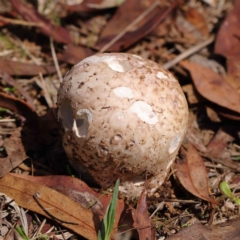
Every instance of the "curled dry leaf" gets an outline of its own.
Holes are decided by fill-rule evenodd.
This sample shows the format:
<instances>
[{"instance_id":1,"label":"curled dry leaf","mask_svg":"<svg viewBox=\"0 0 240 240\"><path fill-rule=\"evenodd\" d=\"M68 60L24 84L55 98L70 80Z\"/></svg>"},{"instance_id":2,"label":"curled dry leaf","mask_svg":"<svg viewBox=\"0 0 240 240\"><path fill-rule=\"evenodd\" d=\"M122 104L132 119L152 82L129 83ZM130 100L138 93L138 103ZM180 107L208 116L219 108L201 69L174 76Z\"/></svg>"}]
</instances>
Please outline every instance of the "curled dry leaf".
<instances>
[{"instance_id":1,"label":"curled dry leaf","mask_svg":"<svg viewBox=\"0 0 240 240\"><path fill-rule=\"evenodd\" d=\"M227 147L228 143L233 141L234 139L233 137L222 130L220 129L213 138L210 142L207 147L209 151L210 156L215 157L221 157L222 154L225 148Z\"/></svg>"},{"instance_id":2,"label":"curled dry leaf","mask_svg":"<svg viewBox=\"0 0 240 240\"><path fill-rule=\"evenodd\" d=\"M18 62L9 60L6 60L0 59L0 65L1 73L12 75L17 75L32 76L37 75L41 72L43 74L49 74L57 72L55 66L38 66L34 64Z\"/></svg>"},{"instance_id":3,"label":"curled dry leaf","mask_svg":"<svg viewBox=\"0 0 240 240\"><path fill-rule=\"evenodd\" d=\"M98 193L93 190L85 183L79 179L66 176L53 176L35 177L21 174L21 175L12 174L12 175L22 179L40 184L54 189L62 193L70 198L74 200L83 206L91 210L95 214L102 218L104 215L111 199L111 195ZM115 227L119 226L119 231L123 231L128 229L132 227L132 221L130 212L126 212L127 207L122 200L118 200L115 218ZM62 200L60 199L59 205Z\"/></svg>"},{"instance_id":4,"label":"curled dry leaf","mask_svg":"<svg viewBox=\"0 0 240 240\"><path fill-rule=\"evenodd\" d=\"M7 195L15 200L18 205L30 210L38 213L57 222L67 228L71 230L88 239L97 239L97 231L100 223L98 217L92 213L89 209L83 207L75 201L53 189L47 187L24 179L22 179L11 174L7 174L7 175L0 179L0 185L1 191Z\"/></svg>"},{"instance_id":5,"label":"curled dry leaf","mask_svg":"<svg viewBox=\"0 0 240 240\"><path fill-rule=\"evenodd\" d=\"M132 216L133 214L134 224L134 228L136 228L139 234L139 238L140 240L144 240L149 239L149 240L154 239L156 239L156 232L154 227L149 216L147 203L146 200L147 193L146 189L144 189L139 197L136 211L133 211Z\"/></svg>"},{"instance_id":6,"label":"curled dry leaf","mask_svg":"<svg viewBox=\"0 0 240 240\"><path fill-rule=\"evenodd\" d=\"M186 150L182 146L181 150L181 154L185 157L181 161L179 158L173 166L174 170L177 170L176 175L183 187L188 191L194 195L200 198L217 205L220 206L221 204L217 201L209 197L209 193L208 178L205 166L203 161L196 148L190 143L185 144Z\"/></svg>"},{"instance_id":7,"label":"curled dry leaf","mask_svg":"<svg viewBox=\"0 0 240 240\"><path fill-rule=\"evenodd\" d=\"M195 86L198 91L202 96L211 101L223 107L240 114L240 94L231 86L225 81L225 79L218 74L214 72L210 69L194 63L187 61L181 61L181 65L189 71L192 77Z\"/></svg>"},{"instance_id":8,"label":"curled dry leaf","mask_svg":"<svg viewBox=\"0 0 240 240\"><path fill-rule=\"evenodd\" d=\"M227 223L223 223L213 226L205 226L200 223L197 223L189 227L185 228L184 228L177 233L177 234L173 235L168 238L170 240L208 240L225 240L227 239L236 240L240 239L240 227L239 229L240 222L240 218L239 218L228 221Z\"/></svg>"},{"instance_id":9,"label":"curled dry leaf","mask_svg":"<svg viewBox=\"0 0 240 240\"><path fill-rule=\"evenodd\" d=\"M0 158L0 177L2 177L12 170L12 169L16 167L23 161L28 157L25 152L24 146L22 145L21 136L21 129L20 127L16 129L11 136L11 137L5 139L3 145L8 156L4 158Z\"/></svg>"},{"instance_id":10,"label":"curled dry leaf","mask_svg":"<svg viewBox=\"0 0 240 240\"><path fill-rule=\"evenodd\" d=\"M209 33L206 20L204 16L200 13L198 12L196 8L192 8L190 7L186 12L186 18L191 24L195 26L196 29L204 36L209 36Z\"/></svg>"}]
</instances>

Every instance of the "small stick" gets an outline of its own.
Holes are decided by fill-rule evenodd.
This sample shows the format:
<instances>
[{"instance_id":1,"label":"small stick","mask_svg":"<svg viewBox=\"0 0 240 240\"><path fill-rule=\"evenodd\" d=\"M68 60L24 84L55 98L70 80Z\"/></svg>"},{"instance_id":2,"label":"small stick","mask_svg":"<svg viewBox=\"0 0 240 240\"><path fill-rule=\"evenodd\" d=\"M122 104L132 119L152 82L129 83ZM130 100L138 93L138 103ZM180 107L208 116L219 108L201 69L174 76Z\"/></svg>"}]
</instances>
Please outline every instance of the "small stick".
<instances>
[{"instance_id":1,"label":"small stick","mask_svg":"<svg viewBox=\"0 0 240 240\"><path fill-rule=\"evenodd\" d=\"M214 36L210 36L208 39L203 42L199 43L199 44L194 46L191 48L190 48L176 57L176 58L164 64L163 66L165 69L169 69L176 65L178 63L182 60L197 52L208 45L214 41Z\"/></svg>"},{"instance_id":2,"label":"small stick","mask_svg":"<svg viewBox=\"0 0 240 240\"><path fill-rule=\"evenodd\" d=\"M28 22L23 20L19 20L8 18L1 16L0 15L0 20L1 20L5 22L18 25L29 26L43 27L43 23L32 22Z\"/></svg>"},{"instance_id":3,"label":"small stick","mask_svg":"<svg viewBox=\"0 0 240 240\"><path fill-rule=\"evenodd\" d=\"M41 72L39 72L40 82L40 84L39 84L43 90L44 92L44 96L49 107L53 107L54 104L48 90L47 91L47 87L45 81L46 80L44 80ZM37 80L36 81L37 83Z\"/></svg>"},{"instance_id":4,"label":"small stick","mask_svg":"<svg viewBox=\"0 0 240 240\"><path fill-rule=\"evenodd\" d=\"M52 56L55 66L55 67L57 71L58 76L60 83L61 83L63 79L62 76L58 62L54 46L53 41L53 40L54 39L50 38L50 45Z\"/></svg>"}]
</instances>

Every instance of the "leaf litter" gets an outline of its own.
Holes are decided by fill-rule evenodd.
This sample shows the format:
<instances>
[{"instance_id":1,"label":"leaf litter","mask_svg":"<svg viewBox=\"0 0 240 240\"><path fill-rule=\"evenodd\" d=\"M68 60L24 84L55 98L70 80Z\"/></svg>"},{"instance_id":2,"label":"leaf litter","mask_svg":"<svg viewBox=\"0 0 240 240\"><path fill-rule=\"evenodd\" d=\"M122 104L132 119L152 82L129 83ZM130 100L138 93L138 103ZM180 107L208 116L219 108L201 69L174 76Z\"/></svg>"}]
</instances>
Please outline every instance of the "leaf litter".
<instances>
[{"instance_id":1,"label":"leaf litter","mask_svg":"<svg viewBox=\"0 0 240 240\"><path fill-rule=\"evenodd\" d=\"M65 176L74 173L69 168L67 159L62 148L55 113L56 94L59 84L58 75L64 75L71 66L86 57L94 54L98 51L122 51L140 55L155 61L163 65L176 75L186 95L189 104L190 118L187 134L188 144L183 146L168 178L152 199L143 192L139 199L126 199L118 200L115 231L122 232L117 239L125 237L136 239L155 239L155 230L157 239L239 239L239 208L232 199L223 195L219 189L219 184L226 180L235 197L239 197L240 124L239 51L239 11L240 1L173 1L162 3L155 1L118 1L92 0L52 1L40 0L33 2L10 0L12 1L0 1L1 10L0 55L0 135L1 191L14 199L18 205L30 211L26 214L28 229L27 236L31 237L47 228L49 238L61 239L61 235L51 227L64 228L64 236L80 238L96 239L98 227L111 198L111 189L105 194L89 179L80 180ZM13 232L1 210L1 237L12 236ZM50 36L53 40L57 57L54 62L49 45ZM22 225L12 216L11 224ZM80 209L82 215L76 215L76 209ZM81 229L73 223L83 224ZM57 71L56 62L61 66ZM10 171L19 175L9 175ZM3 203L4 211L9 211ZM43 209L51 212L46 213Z\"/></svg>"}]
</instances>

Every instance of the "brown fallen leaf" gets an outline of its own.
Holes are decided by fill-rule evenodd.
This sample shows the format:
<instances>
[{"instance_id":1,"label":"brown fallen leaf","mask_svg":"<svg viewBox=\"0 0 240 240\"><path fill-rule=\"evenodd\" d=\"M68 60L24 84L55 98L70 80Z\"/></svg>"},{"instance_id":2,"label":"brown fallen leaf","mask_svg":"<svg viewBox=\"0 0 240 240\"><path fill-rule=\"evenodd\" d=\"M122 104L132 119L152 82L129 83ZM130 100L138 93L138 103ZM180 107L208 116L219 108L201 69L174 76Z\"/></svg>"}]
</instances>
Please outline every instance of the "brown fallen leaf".
<instances>
[{"instance_id":1,"label":"brown fallen leaf","mask_svg":"<svg viewBox=\"0 0 240 240\"><path fill-rule=\"evenodd\" d=\"M228 222L219 224L214 226L205 226L200 223L197 223L189 227L184 228L181 230L176 234L169 237L168 240L239 240L240 238L240 218L236 218L238 219L229 220Z\"/></svg>"},{"instance_id":2,"label":"brown fallen leaf","mask_svg":"<svg viewBox=\"0 0 240 240\"><path fill-rule=\"evenodd\" d=\"M134 224L134 228L136 228L139 234L139 238L140 240L144 240L148 239L151 240L156 239L156 233L155 228L154 228L149 216L147 204L146 199L147 193L146 189L144 189L139 197L136 211L133 211L132 216L133 214Z\"/></svg>"},{"instance_id":3,"label":"brown fallen leaf","mask_svg":"<svg viewBox=\"0 0 240 240\"><path fill-rule=\"evenodd\" d=\"M101 218L103 217L105 213L111 199L112 195L102 194L98 193L93 190L84 182L79 179L67 176L46 176L42 177L25 175L21 174L22 175L16 174L10 174L22 179L40 184L54 189L66 195L72 199L76 201L83 206L90 209ZM124 231L132 228L132 224L133 224L130 211L126 212L127 207L122 200L118 200L115 218L115 227L120 231Z\"/></svg>"},{"instance_id":4,"label":"brown fallen leaf","mask_svg":"<svg viewBox=\"0 0 240 240\"><path fill-rule=\"evenodd\" d=\"M8 156L4 158L0 158L0 177L2 177L8 173L14 168L16 167L28 157L25 152L24 146L22 145L21 136L21 127L20 127L16 129L10 137L5 139L3 145Z\"/></svg>"},{"instance_id":5,"label":"brown fallen leaf","mask_svg":"<svg viewBox=\"0 0 240 240\"><path fill-rule=\"evenodd\" d=\"M196 88L201 95L207 99L219 105L235 112L239 114L240 112L240 94L231 86L225 81L225 79L218 74L214 72L210 69L202 66L195 63L184 60L179 63L190 72Z\"/></svg>"},{"instance_id":6,"label":"brown fallen leaf","mask_svg":"<svg viewBox=\"0 0 240 240\"><path fill-rule=\"evenodd\" d=\"M213 138L208 145L207 148L209 152L210 156L217 158L222 156L221 155L224 150L228 145L228 143L233 141L234 139L234 137L233 137L222 130L220 129Z\"/></svg>"},{"instance_id":7,"label":"brown fallen leaf","mask_svg":"<svg viewBox=\"0 0 240 240\"><path fill-rule=\"evenodd\" d=\"M240 0L236 0L232 9L227 15L227 16L223 22L218 32L217 37L215 43L215 50L214 48L215 53L220 54L226 57L227 59L228 73L233 75L240 74L240 50L239 46L240 42L240 31L239 27L240 23Z\"/></svg>"},{"instance_id":8,"label":"brown fallen leaf","mask_svg":"<svg viewBox=\"0 0 240 240\"><path fill-rule=\"evenodd\" d=\"M18 75L30 76L37 75L41 72L44 76L44 74L49 74L57 72L55 66L39 66L34 64L18 62L9 60L6 60L0 59L0 64L1 74Z\"/></svg>"},{"instance_id":9,"label":"brown fallen leaf","mask_svg":"<svg viewBox=\"0 0 240 240\"><path fill-rule=\"evenodd\" d=\"M149 0L147 4L145 0L133 0L129 1L125 1L119 8L113 17L108 23L101 35L98 42L95 47L97 49L101 49L104 47L113 39L118 35L123 33L124 30L138 17L147 9L146 5L149 7L154 4L155 4L153 0ZM175 9L178 5L177 1L167 7L161 7L157 6L146 16L141 20L141 22L134 27L134 30L132 29L127 32L117 41L106 49L108 51L120 51L125 49L132 45L151 32ZM128 13L131 12L131 14Z\"/></svg>"},{"instance_id":10,"label":"brown fallen leaf","mask_svg":"<svg viewBox=\"0 0 240 240\"><path fill-rule=\"evenodd\" d=\"M186 19L193 25L194 25L197 30L204 36L209 36L209 33L207 23L205 18L202 14L198 12L196 8L189 7L191 8L188 8L185 14L186 15Z\"/></svg>"},{"instance_id":11,"label":"brown fallen leaf","mask_svg":"<svg viewBox=\"0 0 240 240\"><path fill-rule=\"evenodd\" d=\"M80 235L88 239L97 239L97 231L99 228L99 220L97 216L92 213L89 209L83 207L75 201L53 189L47 187L12 175L8 174L0 179L0 184L1 192L14 199L18 205L30 210L38 213L46 217L56 221L58 223Z\"/></svg>"},{"instance_id":12,"label":"brown fallen leaf","mask_svg":"<svg viewBox=\"0 0 240 240\"><path fill-rule=\"evenodd\" d=\"M92 51L91 49L80 46L78 46L71 44L69 44L64 47L64 51L61 53L57 54L57 59L63 62L69 63L74 65L75 64L87 57L95 54L97 52Z\"/></svg>"},{"instance_id":13,"label":"brown fallen leaf","mask_svg":"<svg viewBox=\"0 0 240 240\"><path fill-rule=\"evenodd\" d=\"M38 23L42 25L42 26L38 28L42 31L41 32L51 37L57 42L68 44L73 42L69 33L66 29L60 26L56 26L43 16L29 4L27 4L21 0L10 0L13 10L14 10L19 14L26 20L30 22Z\"/></svg>"},{"instance_id":14,"label":"brown fallen leaf","mask_svg":"<svg viewBox=\"0 0 240 240\"><path fill-rule=\"evenodd\" d=\"M181 153L183 157L185 158L181 160L179 159L173 164L173 169L176 170L176 175L180 182L183 187L188 191L194 195L200 198L217 205L220 206L221 204L217 201L209 197L209 190L207 173L206 168L202 159L195 147L189 142L181 148Z\"/></svg>"},{"instance_id":15,"label":"brown fallen leaf","mask_svg":"<svg viewBox=\"0 0 240 240\"><path fill-rule=\"evenodd\" d=\"M232 169L235 171L240 171L239 163L231 159L230 156L222 156L223 153L225 148L227 147L229 142L232 142L235 138L231 135L227 133L221 129L219 129L217 133L215 135L210 142L207 147L208 152L206 152L207 155L213 162L217 163L222 164L222 165ZM227 129L230 130L232 133L236 131L236 127L233 127L235 128L231 131L231 129Z\"/></svg>"}]
</instances>

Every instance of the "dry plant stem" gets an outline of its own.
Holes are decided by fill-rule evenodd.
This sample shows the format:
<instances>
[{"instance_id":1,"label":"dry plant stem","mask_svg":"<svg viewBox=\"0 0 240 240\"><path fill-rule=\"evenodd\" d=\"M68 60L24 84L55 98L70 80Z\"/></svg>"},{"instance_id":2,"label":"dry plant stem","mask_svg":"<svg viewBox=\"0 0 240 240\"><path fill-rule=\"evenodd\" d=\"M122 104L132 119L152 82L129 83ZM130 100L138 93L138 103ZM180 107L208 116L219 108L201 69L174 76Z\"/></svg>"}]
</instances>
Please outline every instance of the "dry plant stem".
<instances>
[{"instance_id":1,"label":"dry plant stem","mask_svg":"<svg viewBox=\"0 0 240 240\"><path fill-rule=\"evenodd\" d=\"M15 228L17 224L17 222L15 222L11 227L11 228L5 236L4 240L5 239L9 239L9 236L11 233Z\"/></svg>"},{"instance_id":2,"label":"dry plant stem","mask_svg":"<svg viewBox=\"0 0 240 240\"><path fill-rule=\"evenodd\" d=\"M137 24L146 16L155 8L159 5L158 0L151 5L138 17L131 23L121 32L117 35L107 44L101 48L99 52L102 53L106 51L108 49L115 43L123 36L129 31Z\"/></svg>"},{"instance_id":3,"label":"dry plant stem","mask_svg":"<svg viewBox=\"0 0 240 240\"><path fill-rule=\"evenodd\" d=\"M213 162L221 164L238 172L240 172L240 167L235 166L237 165L235 162L227 161L224 159L219 158L215 158L211 160L213 161Z\"/></svg>"},{"instance_id":4,"label":"dry plant stem","mask_svg":"<svg viewBox=\"0 0 240 240\"><path fill-rule=\"evenodd\" d=\"M146 202L152 203L150 202L159 201L157 202L162 201L167 203L168 202L173 202L188 203L200 203L200 201L194 200L189 200L175 199L159 198L152 198L154 199L150 199Z\"/></svg>"},{"instance_id":5,"label":"dry plant stem","mask_svg":"<svg viewBox=\"0 0 240 240\"><path fill-rule=\"evenodd\" d=\"M60 82L62 82L62 76L58 62L54 46L53 41L52 37L51 39L50 37L50 45L52 56L54 61L55 67L57 71L58 77Z\"/></svg>"},{"instance_id":6,"label":"dry plant stem","mask_svg":"<svg viewBox=\"0 0 240 240\"><path fill-rule=\"evenodd\" d=\"M4 123L11 122L15 122L17 120L13 119L0 119L0 122Z\"/></svg>"},{"instance_id":7,"label":"dry plant stem","mask_svg":"<svg viewBox=\"0 0 240 240\"><path fill-rule=\"evenodd\" d=\"M32 237L32 239L37 238L38 235L41 231L46 222L46 218L44 218L44 219L41 223L41 224L37 230Z\"/></svg>"},{"instance_id":8,"label":"dry plant stem","mask_svg":"<svg viewBox=\"0 0 240 240\"><path fill-rule=\"evenodd\" d=\"M0 20L1 20L8 23L19 25L27 26L31 26L42 27L43 25L42 23L28 22L23 20L19 20L8 18L1 16L0 15Z\"/></svg>"},{"instance_id":9,"label":"dry plant stem","mask_svg":"<svg viewBox=\"0 0 240 240\"><path fill-rule=\"evenodd\" d=\"M225 170L228 168L224 166L219 166L211 163L209 162L204 162L205 166L207 167L214 168L216 172L216 169L221 169Z\"/></svg>"},{"instance_id":10,"label":"dry plant stem","mask_svg":"<svg viewBox=\"0 0 240 240\"><path fill-rule=\"evenodd\" d=\"M39 75L41 83L40 85L44 92L44 96L49 107L52 107L54 104L50 96L46 86L45 82L43 78L42 73L39 73Z\"/></svg>"},{"instance_id":11,"label":"dry plant stem","mask_svg":"<svg viewBox=\"0 0 240 240\"><path fill-rule=\"evenodd\" d=\"M31 176L34 176L34 167L32 158L30 158L31 166Z\"/></svg>"},{"instance_id":12,"label":"dry plant stem","mask_svg":"<svg viewBox=\"0 0 240 240\"><path fill-rule=\"evenodd\" d=\"M164 64L163 66L165 69L169 69L176 65L178 63L182 60L197 52L203 48L210 44L214 41L214 36L210 36L208 39L203 42L202 42L187 50L179 55L174 59Z\"/></svg>"},{"instance_id":13,"label":"dry plant stem","mask_svg":"<svg viewBox=\"0 0 240 240\"><path fill-rule=\"evenodd\" d=\"M15 50L4 50L0 52L0 57L4 57L9 55L15 52L13 51Z\"/></svg>"},{"instance_id":14,"label":"dry plant stem","mask_svg":"<svg viewBox=\"0 0 240 240\"><path fill-rule=\"evenodd\" d=\"M159 203L157 207L153 213L151 214L150 219L151 219L161 207L162 209L165 203L163 200L161 203Z\"/></svg>"},{"instance_id":15,"label":"dry plant stem","mask_svg":"<svg viewBox=\"0 0 240 240\"><path fill-rule=\"evenodd\" d=\"M177 216L169 219L164 222L163 225L164 226L168 224L169 223L181 218L186 217L194 217L194 215L192 214L183 214L178 216Z\"/></svg>"}]
</instances>

